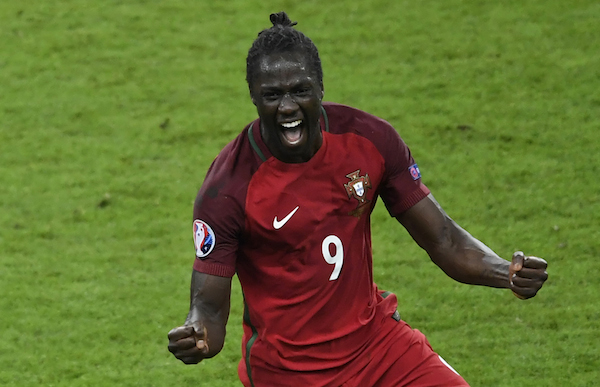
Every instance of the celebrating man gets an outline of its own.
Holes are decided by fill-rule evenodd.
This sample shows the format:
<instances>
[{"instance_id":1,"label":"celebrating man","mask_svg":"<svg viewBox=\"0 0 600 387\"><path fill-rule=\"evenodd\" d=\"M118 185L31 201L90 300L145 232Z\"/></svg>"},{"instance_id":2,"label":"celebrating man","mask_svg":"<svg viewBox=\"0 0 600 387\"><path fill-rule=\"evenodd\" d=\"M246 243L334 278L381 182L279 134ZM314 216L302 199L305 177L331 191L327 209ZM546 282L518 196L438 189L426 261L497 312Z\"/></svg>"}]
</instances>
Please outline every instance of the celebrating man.
<instances>
[{"instance_id":1,"label":"celebrating man","mask_svg":"<svg viewBox=\"0 0 600 387\"><path fill-rule=\"evenodd\" d=\"M271 15L272 27L259 33L247 56L247 81L259 118L245 127L241 134L221 151L209 170L194 205L194 232L196 256L192 278L190 310L185 324L169 332L169 350L185 364L194 364L216 355L223 346L230 307L231 279L237 272L244 294L243 343L238 372L244 386L467 386L466 381L432 350L424 336L399 318L396 295L379 290L373 281L370 216L379 195L391 216L395 217L446 274L463 283L511 289L518 298L533 298L547 277L545 260L515 252L511 263L501 258L448 217L421 180L421 172L396 130L383 120L348 106L322 102L324 94L321 63L316 47L308 37L293 28L294 24L284 12Z\"/></svg>"}]
</instances>

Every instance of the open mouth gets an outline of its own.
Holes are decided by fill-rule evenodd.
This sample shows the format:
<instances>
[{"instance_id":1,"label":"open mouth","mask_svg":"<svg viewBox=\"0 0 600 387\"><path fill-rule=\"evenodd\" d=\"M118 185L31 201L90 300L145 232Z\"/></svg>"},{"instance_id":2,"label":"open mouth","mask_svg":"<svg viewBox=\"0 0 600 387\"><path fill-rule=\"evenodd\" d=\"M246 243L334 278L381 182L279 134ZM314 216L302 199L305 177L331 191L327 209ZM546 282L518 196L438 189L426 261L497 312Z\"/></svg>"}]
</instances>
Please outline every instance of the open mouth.
<instances>
[{"instance_id":1,"label":"open mouth","mask_svg":"<svg viewBox=\"0 0 600 387\"><path fill-rule=\"evenodd\" d=\"M282 134L285 141L290 145L297 145L302 139L302 120L296 120L296 121L284 123L281 124L282 128Z\"/></svg>"}]
</instances>

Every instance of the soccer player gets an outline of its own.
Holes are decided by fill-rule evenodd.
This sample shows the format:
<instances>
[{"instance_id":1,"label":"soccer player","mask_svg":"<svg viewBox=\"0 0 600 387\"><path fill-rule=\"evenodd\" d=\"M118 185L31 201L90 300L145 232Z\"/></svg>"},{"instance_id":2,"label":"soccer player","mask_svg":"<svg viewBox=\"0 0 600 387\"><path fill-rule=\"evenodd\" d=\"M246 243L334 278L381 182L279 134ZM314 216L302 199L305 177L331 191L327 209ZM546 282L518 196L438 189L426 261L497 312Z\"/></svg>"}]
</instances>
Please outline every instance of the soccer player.
<instances>
[{"instance_id":1,"label":"soccer player","mask_svg":"<svg viewBox=\"0 0 600 387\"><path fill-rule=\"evenodd\" d=\"M547 278L546 261L517 252L509 263L456 224L441 208L421 179L421 172L396 130L384 120L348 106L322 102L324 94L321 63L316 47L310 39L297 30L284 12L271 15L272 27L259 33L247 56L247 78L251 99L258 112L258 119L247 125L238 137L226 146L211 165L194 205L194 237L196 252L192 275L190 310L184 325L169 331L169 350L185 364L195 364L218 353L222 349L230 307L231 279L236 272L243 290L245 306L243 321L242 357L237 372L245 387L274 386L468 386L464 379L433 351L424 336L400 319L395 295L379 290L373 282L370 219L377 197L381 197L390 215L395 217L446 274L463 283L510 289L518 298L533 298Z\"/></svg>"}]
</instances>

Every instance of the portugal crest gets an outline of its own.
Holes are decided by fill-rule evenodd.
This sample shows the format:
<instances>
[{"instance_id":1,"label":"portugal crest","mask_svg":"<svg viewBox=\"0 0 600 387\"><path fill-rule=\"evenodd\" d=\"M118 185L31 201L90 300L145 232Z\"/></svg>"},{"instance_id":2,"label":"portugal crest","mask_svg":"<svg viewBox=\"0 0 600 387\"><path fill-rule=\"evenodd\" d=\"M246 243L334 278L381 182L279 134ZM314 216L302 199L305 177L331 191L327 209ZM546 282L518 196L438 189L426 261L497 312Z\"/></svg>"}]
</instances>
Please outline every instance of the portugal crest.
<instances>
[{"instance_id":1,"label":"portugal crest","mask_svg":"<svg viewBox=\"0 0 600 387\"><path fill-rule=\"evenodd\" d=\"M367 190L371 188L370 179L368 175L360 176L360 169L345 176L351 181L344 184L347 193L349 198L354 198L358 200L357 208L350 212L350 214L358 217L362 214L367 207L367 204L371 202L366 196Z\"/></svg>"}]
</instances>

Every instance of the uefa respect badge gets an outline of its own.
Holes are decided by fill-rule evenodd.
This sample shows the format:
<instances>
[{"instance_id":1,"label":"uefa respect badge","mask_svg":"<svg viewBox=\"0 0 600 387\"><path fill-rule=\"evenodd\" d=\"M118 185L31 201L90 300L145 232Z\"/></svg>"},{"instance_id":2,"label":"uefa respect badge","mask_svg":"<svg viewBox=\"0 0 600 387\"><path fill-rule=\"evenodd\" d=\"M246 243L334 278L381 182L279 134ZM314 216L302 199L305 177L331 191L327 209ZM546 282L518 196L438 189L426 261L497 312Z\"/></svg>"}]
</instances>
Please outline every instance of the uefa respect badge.
<instances>
[{"instance_id":1,"label":"uefa respect badge","mask_svg":"<svg viewBox=\"0 0 600 387\"><path fill-rule=\"evenodd\" d=\"M415 163L408 168L410 173L412 177L415 181L421 178L421 174L419 169L416 163Z\"/></svg>"},{"instance_id":2,"label":"uefa respect badge","mask_svg":"<svg viewBox=\"0 0 600 387\"><path fill-rule=\"evenodd\" d=\"M205 258L213 249L215 245L216 238L214 232L210 226L205 222L198 219L193 222L193 228L194 242L196 250L196 256L199 258Z\"/></svg>"}]
</instances>

